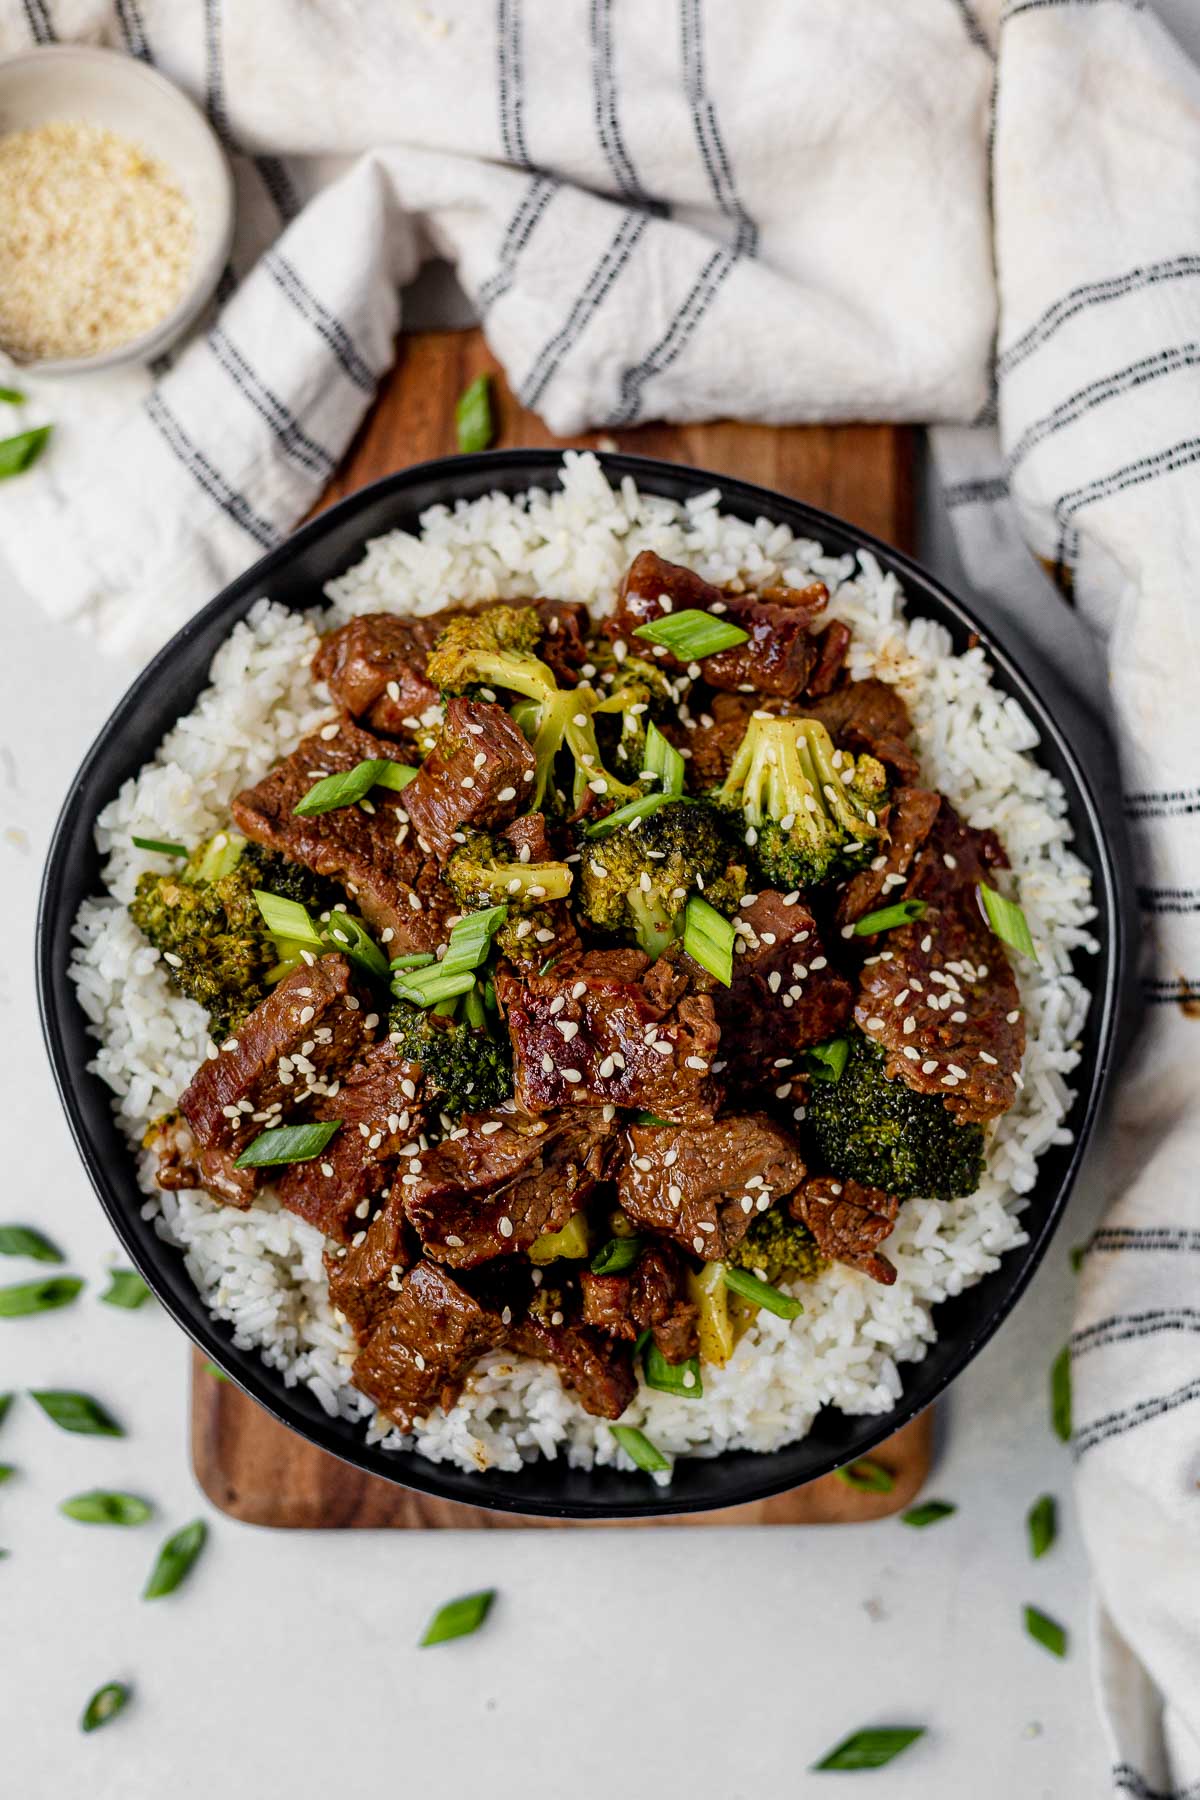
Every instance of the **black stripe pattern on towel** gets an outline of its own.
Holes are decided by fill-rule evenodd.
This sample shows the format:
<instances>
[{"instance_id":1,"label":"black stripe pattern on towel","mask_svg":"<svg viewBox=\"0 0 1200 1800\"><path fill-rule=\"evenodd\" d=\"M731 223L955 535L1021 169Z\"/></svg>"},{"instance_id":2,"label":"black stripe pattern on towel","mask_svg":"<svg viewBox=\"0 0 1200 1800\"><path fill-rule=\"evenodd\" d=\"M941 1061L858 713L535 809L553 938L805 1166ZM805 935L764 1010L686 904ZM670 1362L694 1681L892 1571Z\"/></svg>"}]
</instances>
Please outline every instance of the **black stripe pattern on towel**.
<instances>
[{"instance_id":1,"label":"black stripe pattern on towel","mask_svg":"<svg viewBox=\"0 0 1200 1800\"><path fill-rule=\"evenodd\" d=\"M1200 1309L1188 1307L1149 1309L1136 1313L1113 1316L1073 1333L1070 1341L1072 1357L1077 1358L1089 1351L1124 1342L1134 1342L1165 1333L1200 1333Z\"/></svg>"},{"instance_id":2,"label":"black stripe pattern on towel","mask_svg":"<svg viewBox=\"0 0 1200 1800\"><path fill-rule=\"evenodd\" d=\"M1110 303L1148 288L1200 276L1200 255L1188 253L1136 267L1120 275L1079 285L1045 310L1041 317L1000 354L997 361L998 375L1007 375L1050 340L1071 319L1093 307Z\"/></svg>"},{"instance_id":3,"label":"black stripe pattern on towel","mask_svg":"<svg viewBox=\"0 0 1200 1800\"><path fill-rule=\"evenodd\" d=\"M502 240L497 271L480 287L478 299L481 311L485 312L511 287L520 257L555 194L559 191L561 184L551 177L537 175L532 179L510 221Z\"/></svg>"},{"instance_id":4,"label":"black stripe pattern on towel","mask_svg":"<svg viewBox=\"0 0 1200 1800\"><path fill-rule=\"evenodd\" d=\"M373 393L378 378L354 344L345 326L312 292L293 266L276 248L264 257L261 265L293 306L326 344L349 379L364 392Z\"/></svg>"},{"instance_id":5,"label":"black stripe pattern on towel","mask_svg":"<svg viewBox=\"0 0 1200 1800\"><path fill-rule=\"evenodd\" d=\"M519 398L526 407L535 408L549 382L627 265L649 222L647 215L626 210L620 225L606 249L592 270L584 287L574 301L562 326L545 342L521 385Z\"/></svg>"},{"instance_id":6,"label":"black stripe pattern on towel","mask_svg":"<svg viewBox=\"0 0 1200 1800\"><path fill-rule=\"evenodd\" d=\"M219 472L188 436L159 393L150 394L145 404L146 415L155 426L174 455L208 497L263 550L269 549L279 542L282 534L267 520L257 513L249 503Z\"/></svg>"},{"instance_id":7,"label":"black stripe pattern on towel","mask_svg":"<svg viewBox=\"0 0 1200 1800\"><path fill-rule=\"evenodd\" d=\"M44 45L56 42L57 36L49 14L47 0L23 0L23 9L30 32L35 44Z\"/></svg>"},{"instance_id":8,"label":"black stripe pattern on towel","mask_svg":"<svg viewBox=\"0 0 1200 1800\"><path fill-rule=\"evenodd\" d=\"M210 122L229 154L244 154L233 135L228 115L224 81L222 0L204 0L206 71L205 109ZM257 172L283 223L288 224L300 211L300 203L285 165L280 158L271 156L253 156L248 159Z\"/></svg>"},{"instance_id":9,"label":"black stripe pattern on towel","mask_svg":"<svg viewBox=\"0 0 1200 1800\"><path fill-rule=\"evenodd\" d=\"M593 93L593 109L597 135L616 188L621 198L660 215L667 210L646 192L637 174L622 132L618 108L619 90L616 74L613 37L613 0L590 0L589 23Z\"/></svg>"},{"instance_id":10,"label":"black stripe pattern on towel","mask_svg":"<svg viewBox=\"0 0 1200 1800\"><path fill-rule=\"evenodd\" d=\"M1125 1435L1200 1399L1200 1376L1165 1392L1113 1411L1076 1428L1072 1441L1072 1450L1077 1461L1103 1444Z\"/></svg>"},{"instance_id":11,"label":"black stripe pattern on towel","mask_svg":"<svg viewBox=\"0 0 1200 1800\"><path fill-rule=\"evenodd\" d=\"M523 23L521 0L497 0L496 19L497 61L497 81L500 139L505 160L527 170L532 166L525 137L524 110Z\"/></svg>"},{"instance_id":12,"label":"black stripe pattern on towel","mask_svg":"<svg viewBox=\"0 0 1200 1800\"><path fill-rule=\"evenodd\" d=\"M1114 1765L1112 1771L1113 1788L1118 1793L1130 1796L1130 1800L1200 1800L1200 1782L1189 1784L1186 1788L1174 1787L1164 1789L1150 1784L1133 1765L1127 1762L1121 1762Z\"/></svg>"},{"instance_id":13,"label":"black stripe pattern on towel","mask_svg":"<svg viewBox=\"0 0 1200 1800\"><path fill-rule=\"evenodd\" d=\"M289 408L255 372L221 327L217 327L209 335L208 343L214 357L233 383L268 425L280 445L289 457L305 470L326 480L332 476L335 466L335 458L306 433Z\"/></svg>"}]
</instances>

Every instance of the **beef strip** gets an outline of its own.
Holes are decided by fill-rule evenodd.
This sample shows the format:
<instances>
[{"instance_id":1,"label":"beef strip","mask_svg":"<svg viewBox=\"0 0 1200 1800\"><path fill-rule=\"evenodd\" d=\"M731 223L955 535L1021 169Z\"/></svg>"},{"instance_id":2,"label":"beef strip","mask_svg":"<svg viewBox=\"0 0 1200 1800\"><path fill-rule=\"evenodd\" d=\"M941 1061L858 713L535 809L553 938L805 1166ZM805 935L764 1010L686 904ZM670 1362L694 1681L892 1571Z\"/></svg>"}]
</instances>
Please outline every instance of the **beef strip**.
<instances>
[{"instance_id":1,"label":"beef strip","mask_svg":"<svg viewBox=\"0 0 1200 1800\"><path fill-rule=\"evenodd\" d=\"M836 916L838 926L844 930L867 913L895 900L906 884L913 862L932 829L941 805L940 794L922 788L902 787L894 791L887 806L880 815L884 846L869 868L861 870L848 881L839 898Z\"/></svg>"},{"instance_id":2,"label":"beef strip","mask_svg":"<svg viewBox=\"0 0 1200 1800\"><path fill-rule=\"evenodd\" d=\"M543 637L537 653L551 668L561 686L577 685L581 668L590 659L586 639L591 627L586 605L579 602L539 599L533 602L543 622Z\"/></svg>"},{"instance_id":3,"label":"beef strip","mask_svg":"<svg viewBox=\"0 0 1200 1800\"><path fill-rule=\"evenodd\" d=\"M892 1285L896 1279L895 1268L877 1248L891 1233L899 1208L898 1199L882 1191L844 1178L820 1177L807 1180L789 1202L791 1215L810 1229L822 1255L857 1269L883 1285Z\"/></svg>"},{"instance_id":4,"label":"beef strip","mask_svg":"<svg viewBox=\"0 0 1200 1800\"><path fill-rule=\"evenodd\" d=\"M425 675L426 658L446 618L439 613L425 618L402 617L393 613L362 614L322 639L311 664L314 679L326 681L336 702L374 731L407 740L422 723L422 715L439 705L440 695Z\"/></svg>"},{"instance_id":5,"label":"beef strip","mask_svg":"<svg viewBox=\"0 0 1200 1800\"><path fill-rule=\"evenodd\" d=\"M766 1114L724 1116L711 1125L682 1129L633 1125L627 1131L628 1154L617 1175L621 1207L636 1225L674 1237L684 1248L707 1261L722 1261L744 1236L754 1215L795 1190L805 1174L805 1165L792 1139Z\"/></svg>"},{"instance_id":6,"label":"beef strip","mask_svg":"<svg viewBox=\"0 0 1200 1800\"><path fill-rule=\"evenodd\" d=\"M916 782L920 766L909 742L912 726L907 706L895 687L875 678L847 682L829 691L817 686L814 678L808 691L820 697L805 705L806 714L820 719L837 745L856 752L866 751L885 764L902 783Z\"/></svg>"},{"instance_id":7,"label":"beef strip","mask_svg":"<svg viewBox=\"0 0 1200 1800\"><path fill-rule=\"evenodd\" d=\"M405 1214L423 1243L427 1255L456 1268L472 1268L491 1259L525 1251L542 1234L559 1230L585 1202L604 1172L617 1143L611 1127L601 1116L576 1113L547 1120L501 1111L464 1117L456 1131L423 1155L401 1179Z\"/></svg>"},{"instance_id":8,"label":"beef strip","mask_svg":"<svg viewBox=\"0 0 1200 1800\"><path fill-rule=\"evenodd\" d=\"M404 1061L388 1039L374 1045L338 1085L336 1093L317 1097L307 1112L310 1119L339 1119L341 1128L318 1159L286 1166L277 1178L277 1190L282 1204L341 1243L361 1235L363 1224L389 1186L403 1150L418 1137L422 1121L417 1102L421 1072L417 1065Z\"/></svg>"},{"instance_id":9,"label":"beef strip","mask_svg":"<svg viewBox=\"0 0 1200 1800\"><path fill-rule=\"evenodd\" d=\"M841 674L852 638L851 628L843 621L835 619L817 637L818 650L816 663L809 678L806 691L809 696L818 697L828 695Z\"/></svg>"},{"instance_id":10,"label":"beef strip","mask_svg":"<svg viewBox=\"0 0 1200 1800\"><path fill-rule=\"evenodd\" d=\"M499 1313L487 1309L442 1268L421 1261L401 1276L391 1303L353 1365L354 1385L405 1431L440 1406L448 1410L457 1399L467 1374L480 1356L504 1343L508 1330Z\"/></svg>"},{"instance_id":11,"label":"beef strip","mask_svg":"<svg viewBox=\"0 0 1200 1800\"><path fill-rule=\"evenodd\" d=\"M536 767L529 741L502 706L459 696L449 701L441 735L402 797L420 849L445 861L457 847L455 833L467 829L488 829L507 824L521 808Z\"/></svg>"},{"instance_id":12,"label":"beef strip","mask_svg":"<svg viewBox=\"0 0 1200 1800\"><path fill-rule=\"evenodd\" d=\"M350 770L365 759L394 759L395 748L345 719L332 739L311 735L258 784L236 796L231 809L238 828L248 837L319 873L342 882L369 925L392 934L390 951L434 949L446 936L444 920L452 899L444 889L438 897L425 883L422 895L424 857L413 838L404 805L405 795L376 787L365 801L309 817L295 815L295 806L322 776Z\"/></svg>"},{"instance_id":13,"label":"beef strip","mask_svg":"<svg viewBox=\"0 0 1200 1800\"><path fill-rule=\"evenodd\" d=\"M506 969L498 972L495 990L513 1042L516 1097L526 1111L537 1114L560 1108L615 1106L641 1108L678 1121L711 1119L720 1100L720 1087L710 1071L720 1037L710 996L692 990L688 971L663 961L653 964L634 948L591 952L557 962L548 973L519 980Z\"/></svg>"},{"instance_id":14,"label":"beef strip","mask_svg":"<svg viewBox=\"0 0 1200 1800\"><path fill-rule=\"evenodd\" d=\"M589 1415L618 1420L636 1394L637 1384L628 1347L591 1326L566 1320L557 1325L531 1316L513 1327L509 1341L516 1351L554 1364L566 1386L572 1389Z\"/></svg>"},{"instance_id":15,"label":"beef strip","mask_svg":"<svg viewBox=\"0 0 1200 1800\"><path fill-rule=\"evenodd\" d=\"M545 818L542 813L536 812L523 815L511 821L499 834L518 858L527 862L542 863L555 860L555 854L547 833Z\"/></svg>"},{"instance_id":16,"label":"beef strip","mask_svg":"<svg viewBox=\"0 0 1200 1800\"><path fill-rule=\"evenodd\" d=\"M878 954L863 965L854 1016L862 1031L886 1048L885 1072L920 1092L940 1095L950 1112L962 1122L986 1122L1012 1106L1026 1037L1018 988L1001 941L991 932L980 910L977 886L1008 860L995 833L967 828L947 801L941 798L933 826L915 858L902 897L924 899L927 910L919 920L886 933L886 948L876 939Z\"/></svg>"},{"instance_id":17,"label":"beef strip","mask_svg":"<svg viewBox=\"0 0 1200 1800\"><path fill-rule=\"evenodd\" d=\"M414 1262L411 1237L399 1198L403 1191L397 1184L362 1232L357 1232L351 1244L332 1247L324 1253L331 1305L344 1316L361 1344L366 1343L394 1301L403 1274Z\"/></svg>"},{"instance_id":18,"label":"beef strip","mask_svg":"<svg viewBox=\"0 0 1200 1800\"><path fill-rule=\"evenodd\" d=\"M236 1038L198 1070L179 1102L180 1110L195 1139L197 1182L220 1200L243 1208L250 1204L263 1171L235 1168L236 1159L252 1140L296 1111L311 1117L314 1105L363 1054L374 1028L345 958L327 955L287 976L239 1026Z\"/></svg>"},{"instance_id":19,"label":"beef strip","mask_svg":"<svg viewBox=\"0 0 1200 1800\"><path fill-rule=\"evenodd\" d=\"M644 1329L649 1329L660 1352L672 1365L685 1361L698 1352L697 1308L687 1297L686 1270L681 1258L670 1244L653 1244L643 1250L629 1272L599 1276L585 1269L579 1276L585 1322L633 1343Z\"/></svg>"},{"instance_id":20,"label":"beef strip","mask_svg":"<svg viewBox=\"0 0 1200 1800\"><path fill-rule=\"evenodd\" d=\"M616 612L603 628L610 638L623 641L640 655L653 654L651 647L634 635L636 628L665 616L667 611L699 610L717 613L748 633L746 641L703 658L703 679L715 689L794 697L802 692L817 659L816 640L808 628L813 608L802 604L778 604L749 594L735 595L718 589L691 570L664 560L651 551L644 551L632 563L622 586ZM669 653L652 658L661 668L677 672L689 667ZM663 607L660 596L667 596L669 607ZM821 588L821 605L828 596Z\"/></svg>"},{"instance_id":21,"label":"beef strip","mask_svg":"<svg viewBox=\"0 0 1200 1800\"><path fill-rule=\"evenodd\" d=\"M835 1035L850 1016L854 993L847 979L829 964L814 918L803 901L764 888L751 905L739 908L732 986L715 986L712 998L721 1032L721 1051L733 1082L759 1087L784 1081L800 1050Z\"/></svg>"}]
</instances>

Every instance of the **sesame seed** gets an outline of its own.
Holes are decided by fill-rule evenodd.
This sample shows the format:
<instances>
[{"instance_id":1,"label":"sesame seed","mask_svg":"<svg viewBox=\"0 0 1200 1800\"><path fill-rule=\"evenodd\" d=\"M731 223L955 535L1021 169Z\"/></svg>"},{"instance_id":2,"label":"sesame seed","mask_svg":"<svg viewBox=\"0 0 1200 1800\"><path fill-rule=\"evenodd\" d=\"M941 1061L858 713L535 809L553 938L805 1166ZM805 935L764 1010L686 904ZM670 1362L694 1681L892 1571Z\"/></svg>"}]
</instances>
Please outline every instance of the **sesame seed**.
<instances>
[{"instance_id":1,"label":"sesame seed","mask_svg":"<svg viewBox=\"0 0 1200 1800\"><path fill-rule=\"evenodd\" d=\"M563 1079L569 1083L574 1084L582 1080L582 1071L575 1069L567 1069L563 1068L559 1072Z\"/></svg>"},{"instance_id":2,"label":"sesame seed","mask_svg":"<svg viewBox=\"0 0 1200 1800\"><path fill-rule=\"evenodd\" d=\"M557 1020L556 1025L566 1042L570 1042L578 1032L579 1027L577 1022L566 1020Z\"/></svg>"},{"instance_id":3,"label":"sesame seed","mask_svg":"<svg viewBox=\"0 0 1200 1800\"><path fill-rule=\"evenodd\" d=\"M929 953L932 947L932 938L931 934L926 934L921 941L920 947L923 953Z\"/></svg>"},{"instance_id":4,"label":"sesame seed","mask_svg":"<svg viewBox=\"0 0 1200 1800\"><path fill-rule=\"evenodd\" d=\"M876 1016L871 1016L866 1021L866 1028L871 1031L882 1031L884 1028L884 1021L880 1018Z\"/></svg>"},{"instance_id":5,"label":"sesame seed","mask_svg":"<svg viewBox=\"0 0 1200 1800\"><path fill-rule=\"evenodd\" d=\"M912 1046L907 1045L903 1047L903 1055L911 1061L918 1061L920 1056L920 1052Z\"/></svg>"},{"instance_id":6,"label":"sesame seed","mask_svg":"<svg viewBox=\"0 0 1200 1800\"><path fill-rule=\"evenodd\" d=\"M400 689L398 683L394 680L387 682L386 692L389 698L397 704L400 700Z\"/></svg>"},{"instance_id":7,"label":"sesame seed","mask_svg":"<svg viewBox=\"0 0 1200 1800\"><path fill-rule=\"evenodd\" d=\"M419 1370L424 1371L426 1367L426 1361L423 1355L419 1350L414 1353L414 1360Z\"/></svg>"},{"instance_id":8,"label":"sesame seed","mask_svg":"<svg viewBox=\"0 0 1200 1800\"><path fill-rule=\"evenodd\" d=\"M671 1205L677 1207L682 1204L682 1189L677 1185L671 1183L668 1187L668 1199Z\"/></svg>"},{"instance_id":9,"label":"sesame seed","mask_svg":"<svg viewBox=\"0 0 1200 1800\"><path fill-rule=\"evenodd\" d=\"M692 1054L685 1059L685 1066L690 1069L702 1072L707 1072L708 1068L708 1064L701 1058Z\"/></svg>"},{"instance_id":10,"label":"sesame seed","mask_svg":"<svg viewBox=\"0 0 1200 1800\"><path fill-rule=\"evenodd\" d=\"M164 959L171 967L178 968L182 966L182 960L177 954L167 951L163 952Z\"/></svg>"},{"instance_id":11,"label":"sesame seed","mask_svg":"<svg viewBox=\"0 0 1200 1800\"><path fill-rule=\"evenodd\" d=\"M671 1056L673 1053L673 1047L667 1040L658 1040L651 1043L649 1047L650 1049L661 1056Z\"/></svg>"},{"instance_id":12,"label":"sesame seed","mask_svg":"<svg viewBox=\"0 0 1200 1800\"><path fill-rule=\"evenodd\" d=\"M512 1238L514 1232L514 1227L512 1219L505 1214L498 1220L498 1228L500 1235L506 1239Z\"/></svg>"},{"instance_id":13,"label":"sesame seed","mask_svg":"<svg viewBox=\"0 0 1200 1800\"><path fill-rule=\"evenodd\" d=\"M958 1024L966 1023L969 1015L964 1011L960 1009L950 1013L951 1022Z\"/></svg>"},{"instance_id":14,"label":"sesame seed","mask_svg":"<svg viewBox=\"0 0 1200 1800\"><path fill-rule=\"evenodd\" d=\"M352 1247L358 1248L365 1240L366 1235L365 1231L360 1230L354 1234L351 1240Z\"/></svg>"},{"instance_id":15,"label":"sesame seed","mask_svg":"<svg viewBox=\"0 0 1200 1800\"><path fill-rule=\"evenodd\" d=\"M554 1066L553 1062L548 1052L543 1052L541 1059L541 1067L544 1073L549 1074L553 1072Z\"/></svg>"},{"instance_id":16,"label":"sesame seed","mask_svg":"<svg viewBox=\"0 0 1200 1800\"><path fill-rule=\"evenodd\" d=\"M981 1061L992 1066L998 1066L998 1059L989 1053L981 1050L978 1055Z\"/></svg>"},{"instance_id":17,"label":"sesame seed","mask_svg":"<svg viewBox=\"0 0 1200 1800\"><path fill-rule=\"evenodd\" d=\"M503 1121L488 1121L481 1126L481 1134L485 1136L493 1135L503 1128Z\"/></svg>"},{"instance_id":18,"label":"sesame seed","mask_svg":"<svg viewBox=\"0 0 1200 1800\"><path fill-rule=\"evenodd\" d=\"M1020 1020L1020 1009L1014 1009L1005 1015L1007 1024L1015 1024Z\"/></svg>"},{"instance_id":19,"label":"sesame seed","mask_svg":"<svg viewBox=\"0 0 1200 1800\"><path fill-rule=\"evenodd\" d=\"M782 975L777 971L772 971L768 976L768 987L772 993L778 993L782 984Z\"/></svg>"},{"instance_id":20,"label":"sesame seed","mask_svg":"<svg viewBox=\"0 0 1200 1800\"><path fill-rule=\"evenodd\" d=\"M544 944L552 942L554 938L554 931L546 927L539 927L535 933L535 941ZM532 929L531 922L523 921L518 925L516 934L519 940Z\"/></svg>"},{"instance_id":21,"label":"sesame seed","mask_svg":"<svg viewBox=\"0 0 1200 1800\"><path fill-rule=\"evenodd\" d=\"M334 1172L333 1165L324 1161L321 1165L321 1172L327 1178L333 1177Z\"/></svg>"},{"instance_id":22,"label":"sesame seed","mask_svg":"<svg viewBox=\"0 0 1200 1800\"><path fill-rule=\"evenodd\" d=\"M697 1235L693 1237L692 1244L696 1253L702 1255L705 1248L705 1241L702 1235Z\"/></svg>"},{"instance_id":23,"label":"sesame seed","mask_svg":"<svg viewBox=\"0 0 1200 1800\"><path fill-rule=\"evenodd\" d=\"M902 1027L902 1031L905 1035L909 1035L915 1031L917 1022L914 1016L910 1016L904 1020Z\"/></svg>"},{"instance_id":24,"label":"sesame seed","mask_svg":"<svg viewBox=\"0 0 1200 1800\"><path fill-rule=\"evenodd\" d=\"M496 796L497 801L502 802L509 802L516 798L517 791L515 787L509 785L499 791Z\"/></svg>"},{"instance_id":25,"label":"sesame seed","mask_svg":"<svg viewBox=\"0 0 1200 1800\"><path fill-rule=\"evenodd\" d=\"M449 1247L458 1248L463 1246L463 1239L457 1235L448 1233L445 1237L445 1244Z\"/></svg>"},{"instance_id":26,"label":"sesame seed","mask_svg":"<svg viewBox=\"0 0 1200 1800\"><path fill-rule=\"evenodd\" d=\"M936 1060L930 1059L923 1062L921 1066L923 1073L929 1075L936 1071L938 1066Z\"/></svg>"}]
</instances>

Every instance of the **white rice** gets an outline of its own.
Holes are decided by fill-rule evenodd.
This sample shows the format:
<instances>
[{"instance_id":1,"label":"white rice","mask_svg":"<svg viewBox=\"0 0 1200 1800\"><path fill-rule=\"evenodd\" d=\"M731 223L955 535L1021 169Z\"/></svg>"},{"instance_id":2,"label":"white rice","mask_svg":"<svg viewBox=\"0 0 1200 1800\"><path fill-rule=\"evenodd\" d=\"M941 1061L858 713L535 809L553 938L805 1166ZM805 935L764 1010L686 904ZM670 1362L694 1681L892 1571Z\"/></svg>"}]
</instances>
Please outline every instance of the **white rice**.
<instances>
[{"instance_id":1,"label":"white rice","mask_svg":"<svg viewBox=\"0 0 1200 1800\"><path fill-rule=\"evenodd\" d=\"M806 1311L792 1323L761 1312L724 1369L705 1368L703 1398L685 1400L642 1388L625 1417L668 1453L712 1455L730 1447L766 1451L803 1437L822 1404L853 1414L885 1414L901 1396L900 1363L920 1360L935 1337L933 1307L994 1271L1004 1253L1027 1240L1019 1218L1035 1187L1039 1154L1070 1136L1063 1128L1089 995L1070 967L1073 952L1093 950L1089 873L1071 850L1063 790L1036 762L1037 732L1018 704L995 690L981 649L952 657L949 635L933 622L905 619L901 587L867 552L835 559L766 518L751 525L721 513L717 489L684 505L640 493L628 478L614 491L592 455L566 453L560 490L429 509L416 536L396 531L371 542L359 563L327 588L331 610L301 617L263 598L213 659L211 686L97 820L108 894L81 907L71 974L99 1045L93 1068L112 1089L118 1121L135 1147L153 1118L171 1107L209 1046L202 1009L172 993L156 952L144 943L124 908L147 858L130 844L132 835L196 842L225 823L228 801L330 714L315 696L307 667L319 632L367 609L421 614L454 602L539 594L585 600L597 616L609 611L630 558L647 547L720 583L828 582L834 615L854 626L851 672L897 685L911 708L924 778L947 794L971 825L996 827L1011 856L1041 961L1017 967L1029 1037L1018 1104L991 1129L985 1180L968 1200L909 1200L886 1247L898 1277L889 1289L841 1266L798 1286ZM201 1193L167 1194L154 1187L151 1158L141 1156L142 1216L183 1253L189 1272L214 1316L231 1324L237 1346L257 1349L288 1386L304 1383L329 1413L362 1418L372 1439L467 1468L515 1469L540 1454L581 1466L627 1462L604 1423L586 1415L550 1366L498 1352L484 1359L455 1407L402 1438L349 1383L355 1345L328 1305L320 1234L265 1195L246 1213L222 1207Z\"/></svg>"}]
</instances>

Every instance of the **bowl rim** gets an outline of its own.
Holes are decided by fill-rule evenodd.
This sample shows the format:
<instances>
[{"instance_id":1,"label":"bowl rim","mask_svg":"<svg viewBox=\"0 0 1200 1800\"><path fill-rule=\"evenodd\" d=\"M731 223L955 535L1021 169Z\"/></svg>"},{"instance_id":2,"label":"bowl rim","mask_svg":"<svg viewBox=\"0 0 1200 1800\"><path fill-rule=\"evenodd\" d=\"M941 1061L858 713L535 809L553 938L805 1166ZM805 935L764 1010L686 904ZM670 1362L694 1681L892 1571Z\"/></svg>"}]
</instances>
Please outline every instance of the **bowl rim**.
<instances>
[{"instance_id":1,"label":"bowl rim","mask_svg":"<svg viewBox=\"0 0 1200 1800\"><path fill-rule=\"evenodd\" d=\"M197 243L191 272L178 301L168 314L142 334L110 349L82 357L58 357L12 363L15 370L40 378L96 373L128 363L147 363L165 352L181 336L210 299L232 247L236 216L236 193L230 162L216 130L195 101L162 71L139 58L110 47L90 44L57 43L34 46L0 58L0 76L21 65L49 66L51 62L78 61L104 65L118 82L127 80L157 89L182 114L186 114L207 140L214 172L221 183L220 225L207 252ZM134 143L139 142L135 120L126 134ZM159 158L177 180L177 169L164 158Z\"/></svg>"},{"instance_id":2,"label":"bowl rim","mask_svg":"<svg viewBox=\"0 0 1200 1800\"><path fill-rule=\"evenodd\" d=\"M142 1239L121 1201L115 1178L91 1138L72 1083L76 1072L62 1032L66 1009L79 1005L65 971L53 962L56 902L79 798L115 735L174 660L223 616L227 635L259 596L268 596L271 576L310 545L373 506L423 482L440 481L452 506L458 479L489 470L528 471L528 479L514 493L541 486L562 468L562 450L523 448L433 459L401 469L364 486L314 517L253 564L187 621L133 681L93 740L67 791L50 839L38 902L35 948L39 1016L59 1098L86 1172L117 1236L160 1303L198 1348L278 1422L351 1467L407 1488L474 1507L525 1516L588 1520L664 1517L732 1508L788 1491L797 1485L794 1475L779 1472L779 1460L805 1439L769 1452L724 1452L718 1457L685 1459L715 1469L728 1457L738 1466L723 1469L720 1493L677 1497L648 1483L646 1497L617 1503L573 1497L570 1501L463 1486L488 1480L413 1453L385 1453L366 1443L362 1420L347 1437L341 1417L298 1417L281 1380L255 1349L238 1350L192 1288L178 1301L157 1267L163 1251L180 1252L156 1238ZM1081 1108L1066 1166L1039 1222L1030 1221L1028 1242L1005 1253L1008 1284L971 1330L961 1333L927 1392L905 1393L888 1413L866 1416L851 1452L834 1455L804 1482L859 1460L937 1400L999 1329L1029 1285L1057 1229L1086 1153L1115 1061L1127 948L1122 888L1114 849L1088 773L1038 689L991 630L912 557L835 515L766 488L692 465L619 452L594 452L610 481L628 474L653 493L655 480L682 481L694 496L717 487L722 509L753 517L801 516L819 541L850 539L903 581L912 616L921 616L920 598L928 594L954 618L960 633L975 634L993 669L1000 672L1069 772L1079 804L1075 836L1086 825L1095 859L1094 892L1098 915L1108 923L1089 980L1095 1035L1094 1062L1085 1092L1079 1081L1075 1104ZM548 1460L539 1458L508 1479L534 1481Z\"/></svg>"}]
</instances>

